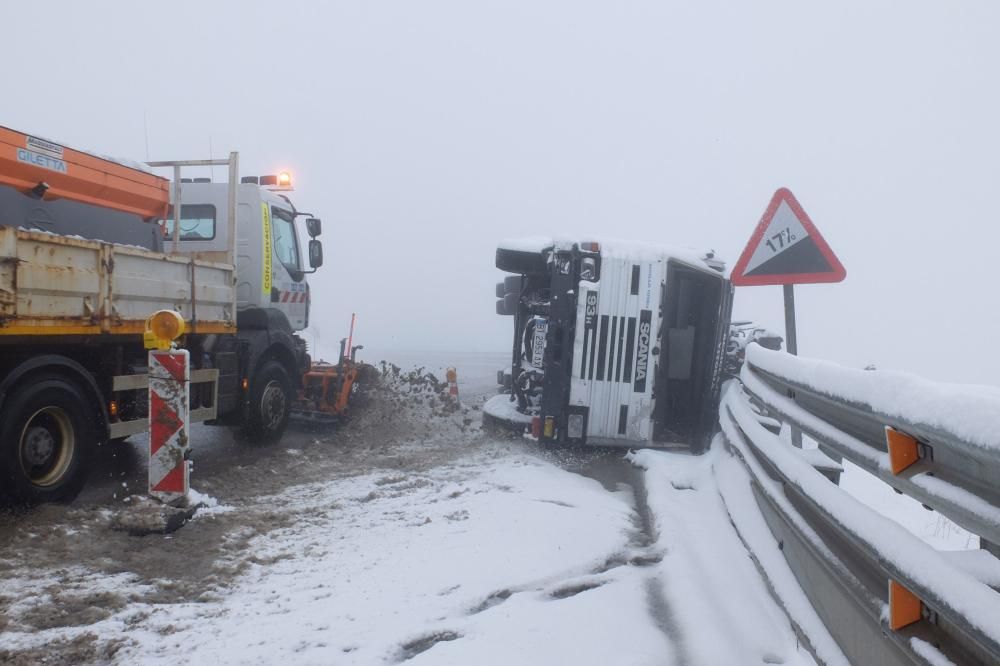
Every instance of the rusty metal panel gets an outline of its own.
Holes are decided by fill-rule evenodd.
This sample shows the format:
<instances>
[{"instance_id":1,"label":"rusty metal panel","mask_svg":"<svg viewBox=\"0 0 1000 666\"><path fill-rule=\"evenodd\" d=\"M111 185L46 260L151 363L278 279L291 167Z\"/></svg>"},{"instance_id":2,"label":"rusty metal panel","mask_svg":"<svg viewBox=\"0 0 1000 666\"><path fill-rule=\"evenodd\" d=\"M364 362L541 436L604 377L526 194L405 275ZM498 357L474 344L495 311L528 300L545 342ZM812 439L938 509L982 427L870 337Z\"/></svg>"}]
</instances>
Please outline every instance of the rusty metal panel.
<instances>
[{"instance_id":1,"label":"rusty metal panel","mask_svg":"<svg viewBox=\"0 0 1000 666\"><path fill-rule=\"evenodd\" d=\"M0 228L0 334L91 333L140 333L144 320L159 309L177 310L190 325L192 318L208 329L224 327L235 331L233 268L228 265L199 261L180 255L166 255L130 246L124 246L41 232Z\"/></svg>"},{"instance_id":2,"label":"rusty metal panel","mask_svg":"<svg viewBox=\"0 0 1000 666\"><path fill-rule=\"evenodd\" d=\"M101 279L100 244L41 232L29 232L19 231L16 251L17 265L16 278L17 318L48 319L61 321L72 320L82 323L97 323L102 300Z\"/></svg>"},{"instance_id":3,"label":"rusty metal panel","mask_svg":"<svg viewBox=\"0 0 1000 666\"><path fill-rule=\"evenodd\" d=\"M4 321L16 315L16 303L17 299L16 288L16 270L17 266L16 249L16 230L0 227L0 321Z\"/></svg>"},{"instance_id":4,"label":"rusty metal panel","mask_svg":"<svg viewBox=\"0 0 1000 666\"><path fill-rule=\"evenodd\" d=\"M195 261L182 255L166 256L130 248L115 247L111 294L113 309L116 316L125 319L144 319L152 312L162 309L176 310L189 322L195 317L199 323L231 323L233 319L231 304L233 299L232 269L226 265Z\"/></svg>"}]
</instances>

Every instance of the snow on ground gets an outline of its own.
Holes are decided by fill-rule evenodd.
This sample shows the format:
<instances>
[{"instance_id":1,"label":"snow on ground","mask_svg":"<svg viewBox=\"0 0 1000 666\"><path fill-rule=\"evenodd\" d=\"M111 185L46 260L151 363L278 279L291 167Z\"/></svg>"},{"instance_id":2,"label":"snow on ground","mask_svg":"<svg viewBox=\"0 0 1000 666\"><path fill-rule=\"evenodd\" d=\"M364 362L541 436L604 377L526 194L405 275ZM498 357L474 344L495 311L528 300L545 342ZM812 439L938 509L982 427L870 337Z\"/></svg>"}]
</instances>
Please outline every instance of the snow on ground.
<instances>
[{"instance_id":1,"label":"snow on ground","mask_svg":"<svg viewBox=\"0 0 1000 666\"><path fill-rule=\"evenodd\" d=\"M187 536L239 515L268 517L277 528L261 531L237 524L222 539L242 544L239 551L224 549L215 568L239 573L184 599L156 596L164 581L123 573L110 577L93 573L83 561L70 570L8 577L0 583L0 596L20 598L0 636L0 654L44 654L49 646L98 645L100 658L123 664L175 663L180 653L191 664L381 664L711 664L814 663L798 644L789 621L772 599L733 527L712 468L719 462L719 448L702 457L643 450L628 463L621 452L568 454L538 450L521 442L469 438L468 452L444 464L417 471L375 469L342 478L294 485L279 492L219 505L183 528ZM79 619L41 623L36 618L72 597ZM413 455L421 446L415 440L398 447L399 455ZM158 536L134 541L137 548L158 548Z\"/></svg>"},{"instance_id":2,"label":"snow on ground","mask_svg":"<svg viewBox=\"0 0 1000 666\"><path fill-rule=\"evenodd\" d=\"M375 472L329 483L311 483L254 501L295 517L293 524L250 540L251 566L232 588L195 602L174 604L132 602L104 620L85 626L20 633L16 617L1 640L7 650L75 639L82 631L125 642L115 656L119 663L175 663L180 649L189 663L317 663L362 664L392 663L418 656L414 663L551 663L565 659L577 663L661 664L669 660L669 644L646 610L646 591L629 566L609 567L608 562L623 562L633 528L632 496L628 491L608 492L598 483L525 454L500 447L476 453L454 465L415 475ZM16 579L3 581L0 594L24 594ZM115 584L120 588L139 584L126 578ZM95 592L108 582L94 581ZM198 529L200 519L183 529Z\"/></svg>"},{"instance_id":3,"label":"snow on ground","mask_svg":"<svg viewBox=\"0 0 1000 666\"><path fill-rule=\"evenodd\" d=\"M706 455L696 456L645 450L631 456L634 463L644 468L648 503L657 536L656 544L664 551L664 557L655 569L667 606L674 609L670 622L679 662L694 664L814 664L814 660L799 644L788 618L773 599L734 527L722 496L714 468L717 463L730 457L717 442ZM762 533L759 537L774 544L770 532ZM840 650L826 650L829 656L836 657Z\"/></svg>"},{"instance_id":4,"label":"snow on ground","mask_svg":"<svg viewBox=\"0 0 1000 666\"><path fill-rule=\"evenodd\" d=\"M46 569L26 560L8 567L0 586L7 613L0 616L0 658L53 654L64 660L154 664L183 660L195 664L636 664L813 664L813 659L796 637L803 634L825 664L846 663L799 587L754 501L745 469L717 441L705 456L646 450L633 454L541 448L522 441L492 439L469 425L469 414L436 416L429 422L401 420L400 413L440 411L419 399L402 411L396 399L340 435L331 459L306 435L295 436L275 455L229 471L239 483L260 481L259 474L315 473L257 491L236 491L218 474L200 480L205 508L177 537L147 537L129 542L145 563L156 548L186 556L190 544L215 545L198 568L210 576L203 589L178 588L178 572L156 573L128 558L104 562L82 558ZM460 391L469 404L480 405L492 379L496 359L478 358L473 369L459 372ZM994 560L957 553L952 564L983 582L1000 579ZM98 539L102 528L92 520L78 538ZM21 534L14 553L28 552L32 534ZM55 526L72 535L72 510ZM425 365L436 373L454 361Z\"/></svg>"}]
</instances>

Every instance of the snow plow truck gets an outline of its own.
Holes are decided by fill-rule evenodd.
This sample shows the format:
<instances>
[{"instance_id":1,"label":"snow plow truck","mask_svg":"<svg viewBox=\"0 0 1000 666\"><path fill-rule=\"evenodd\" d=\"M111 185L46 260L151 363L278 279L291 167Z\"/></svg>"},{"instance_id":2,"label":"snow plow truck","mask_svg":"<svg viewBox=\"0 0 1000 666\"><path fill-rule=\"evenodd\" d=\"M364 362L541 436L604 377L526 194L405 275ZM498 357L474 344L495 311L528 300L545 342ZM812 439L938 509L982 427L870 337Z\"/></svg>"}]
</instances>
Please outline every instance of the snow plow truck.
<instances>
[{"instance_id":1,"label":"snow plow truck","mask_svg":"<svg viewBox=\"0 0 1000 666\"><path fill-rule=\"evenodd\" d=\"M82 488L95 446L147 431L147 354L142 337L154 312L171 309L185 322L179 344L191 352L191 421L237 426L252 440L278 440L295 408L332 417L344 411L358 370L348 349L339 363L312 366L301 332L308 324L311 297L306 277L323 264L320 220L297 210L285 193L292 188L288 175L238 178L238 153L224 160L149 163L154 166L173 169L173 181L153 174L148 167L96 156L0 126L0 495L5 503L29 504L71 500ZM228 183L181 178L181 168L222 164L228 167ZM306 267L297 231L302 216L309 236Z\"/></svg>"},{"instance_id":2,"label":"snow plow truck","mask_svg":"<svg viewBox=\"0 0 1000 666\"><path fill-rule=\"evenodd\" d=\"M599 445L684 447L699 452L705 448L713 431L728 337L733 290L724 265L713 253L621 241L583 242L542 238L503 242L496 251L496 268L511 274L496 286L496 313L513 318L512 362L497 374L502 391L483 406L486 423L526 432L541 441Z\"/></svg>"}]
</instances>

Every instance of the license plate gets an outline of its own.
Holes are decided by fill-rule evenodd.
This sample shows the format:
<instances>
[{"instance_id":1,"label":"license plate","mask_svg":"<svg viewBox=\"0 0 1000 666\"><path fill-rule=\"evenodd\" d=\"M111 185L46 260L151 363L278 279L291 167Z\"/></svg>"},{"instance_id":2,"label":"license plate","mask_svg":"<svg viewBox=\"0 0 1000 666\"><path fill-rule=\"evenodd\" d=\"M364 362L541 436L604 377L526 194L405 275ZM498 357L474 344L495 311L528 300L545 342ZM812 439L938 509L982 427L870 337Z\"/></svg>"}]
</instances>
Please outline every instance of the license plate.
<instances>
[{"instance_id":1,"label":"license plate","mask_svg":"<svg viewBox=\"0 0 1000 666\"><path fill-rule=\"evenodd\" d=\"M532 365L538 368L542 368L546 343L547 329L547 322L541 321L536 321L533 333L532 352Z\"/></svg>"}]
</instances>

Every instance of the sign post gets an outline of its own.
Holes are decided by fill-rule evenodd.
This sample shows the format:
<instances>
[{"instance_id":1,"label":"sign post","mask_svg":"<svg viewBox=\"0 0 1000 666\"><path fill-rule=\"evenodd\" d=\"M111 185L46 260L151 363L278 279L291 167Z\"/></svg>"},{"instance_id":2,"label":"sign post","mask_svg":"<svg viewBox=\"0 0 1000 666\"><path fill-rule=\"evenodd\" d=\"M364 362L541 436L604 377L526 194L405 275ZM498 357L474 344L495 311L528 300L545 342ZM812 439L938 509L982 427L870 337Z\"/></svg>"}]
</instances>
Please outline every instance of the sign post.
<instances>
[{"instance_id":1,"label":"sign post","mask_svg":"<svg viewBox=\"0 0 1000 666\"><path fill-rule=\"evenodd\" d=\"M795 320L794 285L790 284L783 285L785 324L786 335L785 346L787 352L793 355L797 355L797 336Z\"/></svg>"},{"instance_id":2,"label":"sign post","mask_svg":"<svg viewBox=\"0 0 1000 666\"><path fill-rule=\"evenodd\" d=\"M833 283L843 281L847 275L845 269L792 193L784 187L776 191L731 274L732 285L740 286L783 285L786 338L785 345L787 353L797 356L797 337L795 317L794 284L811 283ZM793 444L801 449L801 432L793 426L792 431Z\"/></svg>"}]
</instances>

